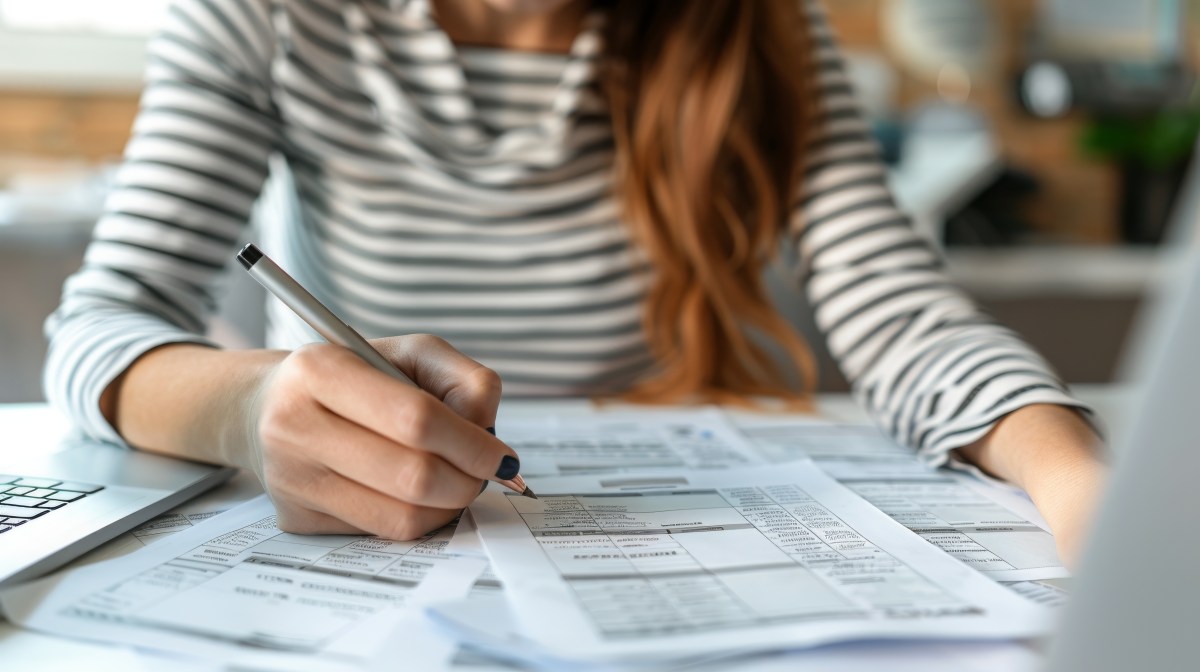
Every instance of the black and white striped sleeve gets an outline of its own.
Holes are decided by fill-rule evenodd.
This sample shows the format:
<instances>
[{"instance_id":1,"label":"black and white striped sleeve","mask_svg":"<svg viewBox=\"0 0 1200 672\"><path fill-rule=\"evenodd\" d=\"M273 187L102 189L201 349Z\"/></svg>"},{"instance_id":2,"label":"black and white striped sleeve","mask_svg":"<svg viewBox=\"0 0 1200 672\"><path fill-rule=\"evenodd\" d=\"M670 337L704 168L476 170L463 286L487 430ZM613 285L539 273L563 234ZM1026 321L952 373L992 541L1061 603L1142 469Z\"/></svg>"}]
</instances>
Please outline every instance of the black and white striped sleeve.
<instances>
[{"instance_id":1,"label":"black and white striped sleeve","mask_svg":"<svg viewBox=\"0 0 1200 672\"><path fill-rule=\"evenodd\" d=\"M43 378L47 397L89 436L114 442L122 441L100 412L99 400L106 387L142 354L160 345L178 342L206 342L203 335L214 306L214 285L227 264L264 181L277 133L265 80L270 59L269 18L265 6L254 0L183 0L172 6L167 26L148 46L148 66L141 106L117 179L80 270L67 280L61 304L45 323L50 345Z\"/></svg>"},{"instance_id":2,"label":"black and white striped sleeve","mask_svg":"<svg viewBox=\"0 0 1200 672\"><path fill-rule=\"evenodd\" d=\"M799 203L791 226L798 252L800 280L811 305L815 322L840 368L852 385L856 398L878 424L897 441L917 449L932 465L946 462L948 452L984 436L999 419L1026 404L1047 403L1081 407L1043 359L1015 333L991 321L949 279L938 254L915 233L908 218L897 209L887 183L886 170L868 126L860 114L833 37L816 2L812 3L814 70L820 103Z\"/></svg>"}]
</instances>

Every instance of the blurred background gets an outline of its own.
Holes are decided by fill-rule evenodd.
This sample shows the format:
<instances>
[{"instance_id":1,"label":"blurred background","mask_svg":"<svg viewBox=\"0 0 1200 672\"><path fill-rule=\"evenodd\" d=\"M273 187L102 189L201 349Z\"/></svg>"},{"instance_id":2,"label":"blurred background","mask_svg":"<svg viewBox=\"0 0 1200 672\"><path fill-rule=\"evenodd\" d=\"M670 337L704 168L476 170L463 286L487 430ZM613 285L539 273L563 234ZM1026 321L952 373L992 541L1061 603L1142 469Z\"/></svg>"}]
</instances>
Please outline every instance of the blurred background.
<instances>
[{"instance_id":1,"label":"blurred background","mask_svg":"<svg viewBox=\"0 0 1200 672\"><path fill-rule=\"evenodd\" d=\"M1200 123L1196 74L1200 60L1200 0L825 0L850 62L853 79L891 166L893 190L920 232L945 251L951 273L992 315L1020 332L1045 354L1069 383L1110 382L1129 326L1154 268L1171 207L1192 188L1185 179ZM43 319L56 307L62 282L78 266L136 112L145 41L160 21L170 0L0 0L0 402L39 401ZM261 296L237 281L216 328L226 342L252 344L261 340ZM783 311L809 332L806 312L785 270L771 272L770 285ZM845 389L845 382L827 365L822 388Z\"/></svg>"}]
</instances>

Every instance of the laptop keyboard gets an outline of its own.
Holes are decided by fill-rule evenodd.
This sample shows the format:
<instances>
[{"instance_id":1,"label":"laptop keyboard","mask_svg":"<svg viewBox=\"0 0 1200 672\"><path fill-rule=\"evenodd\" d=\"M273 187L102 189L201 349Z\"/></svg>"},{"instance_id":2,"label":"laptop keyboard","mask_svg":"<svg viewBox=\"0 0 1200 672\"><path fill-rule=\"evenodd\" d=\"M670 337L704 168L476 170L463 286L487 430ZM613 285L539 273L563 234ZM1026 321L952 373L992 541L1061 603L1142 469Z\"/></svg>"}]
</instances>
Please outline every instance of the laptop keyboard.
<instances>
[{"instance_id":1,"label":"laptop keyboard","mask_svg":"<svg viewBox=\"0 0 1200 672\"><path fill-rule=\"evenodd\" d=\"M8 531L102 490L103 486L41 478L23 477L14 475L0 474L0 534Z\"/></svg>"}]
</instances>

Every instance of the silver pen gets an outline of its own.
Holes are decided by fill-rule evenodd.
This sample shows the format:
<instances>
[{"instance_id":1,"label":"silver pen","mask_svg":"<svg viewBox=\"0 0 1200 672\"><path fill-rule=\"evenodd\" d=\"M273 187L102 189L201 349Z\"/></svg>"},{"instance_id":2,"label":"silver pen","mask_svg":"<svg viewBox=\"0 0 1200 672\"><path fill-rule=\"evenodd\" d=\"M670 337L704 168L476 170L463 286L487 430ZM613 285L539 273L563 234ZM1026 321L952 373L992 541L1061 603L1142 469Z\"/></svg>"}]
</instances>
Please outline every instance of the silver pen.
<instances>
[{"instance_id":1,"label":"silver pen","mask_svg":"<svg viewBox=\"0 0 1200 672\"><path fill-rule=\"evenodd\" d=\"M339 318L255 245L248 244L237 254L237 259L251 276L329 342L347 348L378 370L400 382L413 387L419 387L381 354L361 335ZM518 472L519 462L506 455L496 475L497 481L520 494L537 499Z\"/></svg>"}]
</instances>

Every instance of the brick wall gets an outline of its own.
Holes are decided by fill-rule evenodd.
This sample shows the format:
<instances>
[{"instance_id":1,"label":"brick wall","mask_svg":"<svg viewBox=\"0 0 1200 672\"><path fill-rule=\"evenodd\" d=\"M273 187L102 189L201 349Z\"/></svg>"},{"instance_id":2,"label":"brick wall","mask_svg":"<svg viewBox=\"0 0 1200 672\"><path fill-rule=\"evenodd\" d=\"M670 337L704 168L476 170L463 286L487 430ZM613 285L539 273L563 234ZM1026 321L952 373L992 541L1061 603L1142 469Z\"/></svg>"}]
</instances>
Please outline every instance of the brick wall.
<instances>
[{"instance_id":1,"label":"brick wall","mask_svg":"<svg viewBox=\"0 0 1200 672\"><path fill-rule=\"evenodd\" d=\"M128 94L63 94L39 91L0 91L0 153L65 158L80 157L92 162L120 157L137 109L137 96Z\"/></svg>"}]
</instances>

